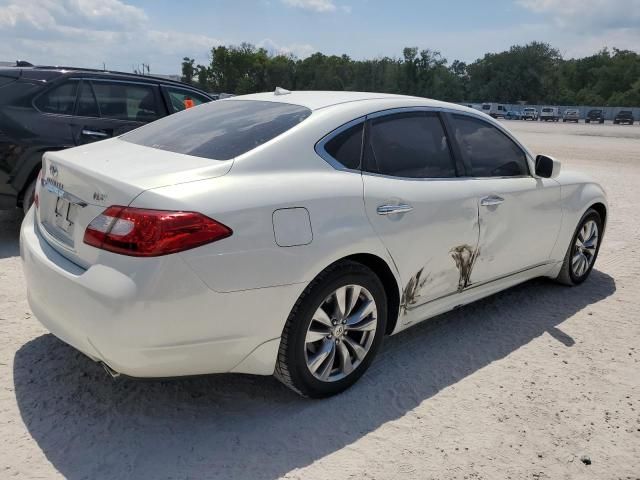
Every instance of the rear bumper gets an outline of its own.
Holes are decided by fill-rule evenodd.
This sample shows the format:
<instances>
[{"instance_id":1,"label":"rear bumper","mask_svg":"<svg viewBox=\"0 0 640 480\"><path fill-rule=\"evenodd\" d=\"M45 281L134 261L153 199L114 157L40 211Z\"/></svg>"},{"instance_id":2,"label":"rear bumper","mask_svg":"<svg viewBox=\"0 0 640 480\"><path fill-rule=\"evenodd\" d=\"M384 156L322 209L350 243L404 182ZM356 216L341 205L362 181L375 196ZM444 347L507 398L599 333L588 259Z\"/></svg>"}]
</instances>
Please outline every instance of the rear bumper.
<instances>
[{"instance_id":1,"label":"rear bumper","mask_svg":"<svg viewBox=\"0 0 640 480\"><path fill-rule=\"evenodd\" d=\"M101 361L117 372L134 377L164 377L229 372L271 374L274 370L281 332L289 312L305 285L301 284L228 293L214 292L206 286L178 255L170 255L151 262L132 262L131 272L121 272L99 263L85 270L63 257L44 240L34 222L33 208L22 222L20 245L30 306L37 319L56 336L96 361Z\"/></svg>"}]
</instances>

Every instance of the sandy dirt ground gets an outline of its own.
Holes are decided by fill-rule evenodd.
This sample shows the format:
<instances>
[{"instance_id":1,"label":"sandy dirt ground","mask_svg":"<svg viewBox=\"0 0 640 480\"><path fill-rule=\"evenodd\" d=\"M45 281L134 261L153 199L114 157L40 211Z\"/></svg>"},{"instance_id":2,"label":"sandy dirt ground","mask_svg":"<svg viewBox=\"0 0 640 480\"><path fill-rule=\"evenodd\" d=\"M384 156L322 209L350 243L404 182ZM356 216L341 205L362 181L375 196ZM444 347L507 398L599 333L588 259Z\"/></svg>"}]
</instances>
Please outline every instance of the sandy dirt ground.
<instances>
[{"instance_id":1,"label":"sandy dirt ground","mask_svg":"<svg viewBox=\"0 0 640 480\"><path fill-rule=\"evenodd\" d=\"M608 189L611 209L608 231L596 267L588 281L575 289L537 279L389 338L371 369L353 389L329 400L303 400L269 377L222 375L175 381L112 381L100 367L47 333L29 312L17 243L20 214L0 211L0 478L143 479L398 479L639 479L640 467L640 127L507 122L520 138L536 152L554 155L567 167L590 173Z\"/></svg>"}]
</instances>

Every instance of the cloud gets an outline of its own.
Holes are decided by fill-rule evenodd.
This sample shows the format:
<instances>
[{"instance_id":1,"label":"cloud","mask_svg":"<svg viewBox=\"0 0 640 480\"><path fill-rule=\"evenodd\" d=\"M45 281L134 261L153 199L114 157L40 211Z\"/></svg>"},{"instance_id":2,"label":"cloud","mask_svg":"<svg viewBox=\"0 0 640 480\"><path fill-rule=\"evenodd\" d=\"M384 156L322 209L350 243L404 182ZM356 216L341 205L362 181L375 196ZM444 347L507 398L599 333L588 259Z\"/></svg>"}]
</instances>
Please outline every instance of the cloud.
<instances>
[{"instance_id":1,"label":"cloud","mask_svg":"<svg viewBox=\"0 0 640 480\"><path fill-rule=\"evenodd\" d=\"M289 6L313 11L323 13L336 11L337 7L332 0L282 0L282 3Z\"/></svg>"},{"instance_id":2,"label":"cloud","mask_svg":"<svg viewBox=\"0 0 640 480\"><path fill-rule=\"evenodd\" d=\"M144 10L119 0L9 0L6 5L0 6L0 60L24 59L34 63L97 67L106 62L108 68L130 71L133 65L143 62L151 65L152 73L172 73L179 70L179 62L183 56L195 56L197 63L207 63L210 48L223 42L219 39L195 33L154 29ZM160 70L153 68L159 65Z\"/></svg>"},{"instance_id":3,"label":"cloud","mask_svg":"<svg viewBox=\"0 0 640 480\"><path fill-rule=\"evenodd\" d=\"M623 49L637 50L640 43L640 0L516 0L520 6L544 18L546 22L537 24L538 35L536 38L548 41L559 48L565 58L576 58L593 54L604 47L615 47Z\"/></svg>"},{"instance_id":4,"label":"cloud","mask_svg":"<svg viewBox=\"0 0 640 480\"><path fill-rule=\"evenodd\" d=\"M270 39L267 38L257 43L258 47L266 49L269 53L279 55L293 55L299 58L305 58L318 51L319 50L309 44L297 44L297 43L286 45L281 45Z\"/></svg>"},{"instance_id":5,"label":"cloud","mask_svg":"<svg viewBox=\"0 0 640 480\"><path fill-rule=\"evenodd\" d=\"M640 0L516 0L519 5L533 12L548 16L559 26L564 28L579 29L598 27L608 29L631 28L640 28Z\"/></svg>"}]
</instances>

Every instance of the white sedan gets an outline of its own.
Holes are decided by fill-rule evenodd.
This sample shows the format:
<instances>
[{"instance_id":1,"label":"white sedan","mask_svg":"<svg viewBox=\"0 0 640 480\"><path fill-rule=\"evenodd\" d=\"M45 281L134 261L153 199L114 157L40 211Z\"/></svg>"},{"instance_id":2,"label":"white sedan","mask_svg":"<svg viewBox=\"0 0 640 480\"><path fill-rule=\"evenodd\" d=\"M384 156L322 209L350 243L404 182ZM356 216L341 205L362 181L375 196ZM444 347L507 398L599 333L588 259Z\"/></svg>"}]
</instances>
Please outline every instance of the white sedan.
<instances>
[{"instance_id":1,"label":"white sedan","mask_svg":"<svg viewBox=\"0 0 640 480\"><path fill-rule=\"evenodd\" d=\"M303 396L319 397L334 394L352 385L370 365L384 338L419 322L541 275L573 286L587 279L598 254L607 219L607 201L602 187L582 175L560 172L560 164L549 156L535 156L499 123L474 109L420 98L357 92L289 92L278 88L275 93L248 95L198 106L110 140L45 155L34 206L25 218L21 229L21 250L31 307L36 317L56 336L102 364L112 373L140 377L162 377L228 372L274 375Z\"/></svg>"}]
</instances>

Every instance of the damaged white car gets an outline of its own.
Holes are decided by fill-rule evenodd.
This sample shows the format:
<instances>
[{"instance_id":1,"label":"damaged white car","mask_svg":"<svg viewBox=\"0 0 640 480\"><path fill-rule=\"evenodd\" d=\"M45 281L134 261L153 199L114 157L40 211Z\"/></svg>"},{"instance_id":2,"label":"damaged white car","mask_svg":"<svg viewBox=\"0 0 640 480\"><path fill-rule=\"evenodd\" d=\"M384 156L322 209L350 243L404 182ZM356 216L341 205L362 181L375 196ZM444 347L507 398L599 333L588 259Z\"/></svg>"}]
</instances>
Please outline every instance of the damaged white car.
<instances>
[{"instance_id":1,"label":"damaged white car","mask_svg":"<svg viewBox=\"0 0 640 480\"><path fill-rule=\"evenodd\" d=\"M598 254L607 219L607 201L601 186L580 175L561 172L559 163L548 156L534 156L498 122L473 109L420 98L357 92L290 92L279 89L274 93L243 96L202 105L153 123L117 138L45 155L34 204L21 226L21 249L31 308L38 319L54 334L113 372L136 377L162 377L228 372L274 375L303 396L320 397L338 393L353 384L368 368L385 337L424 320L535 277L545 276L573 286L587 279Z\"/></svg>"}]
</instances>

